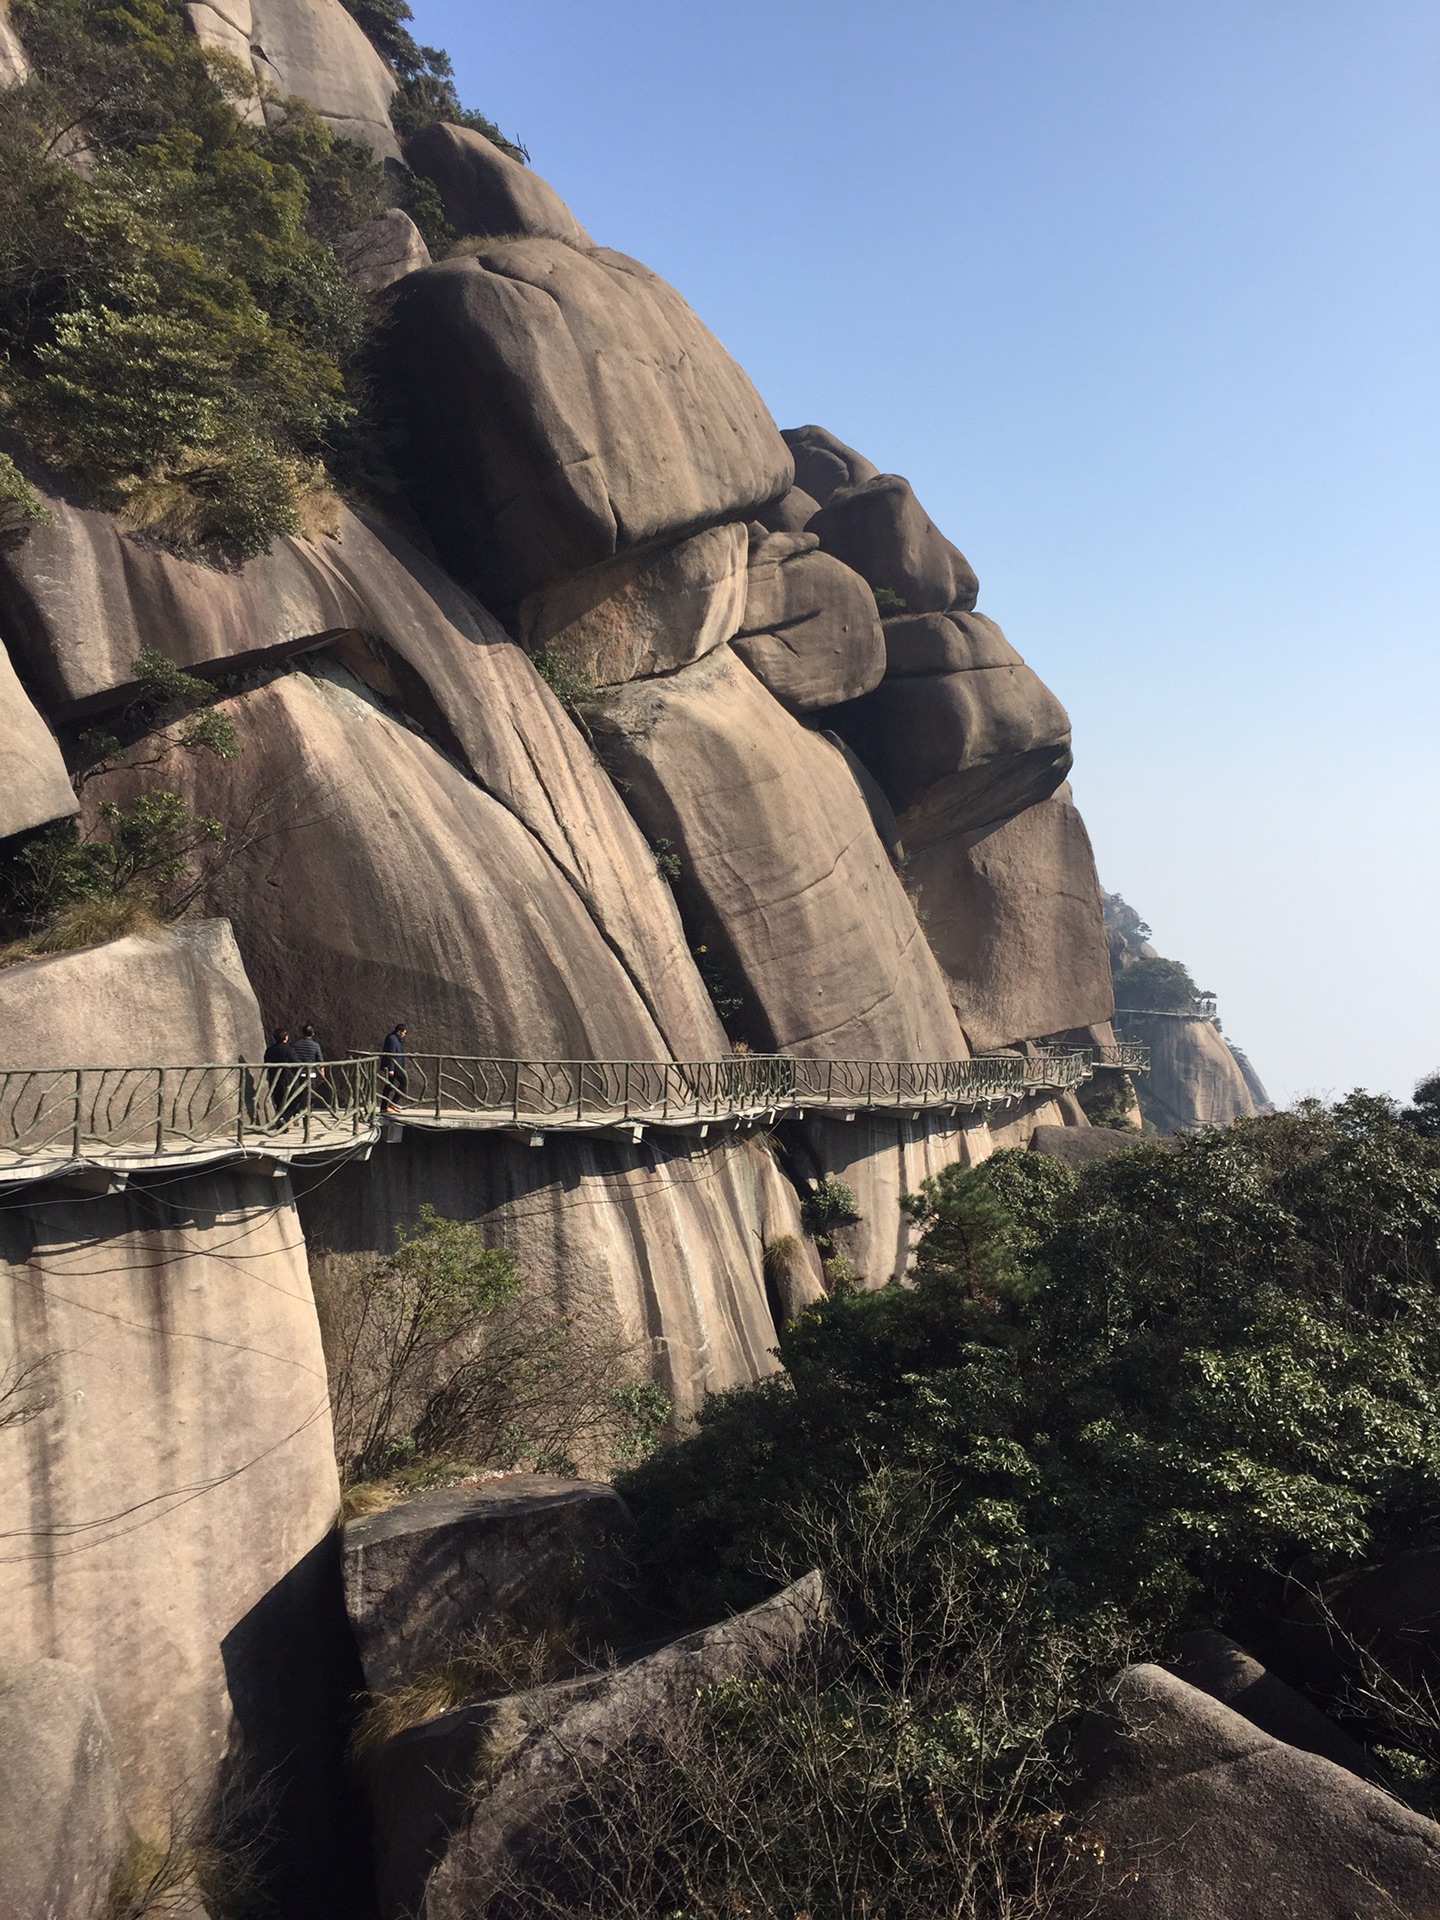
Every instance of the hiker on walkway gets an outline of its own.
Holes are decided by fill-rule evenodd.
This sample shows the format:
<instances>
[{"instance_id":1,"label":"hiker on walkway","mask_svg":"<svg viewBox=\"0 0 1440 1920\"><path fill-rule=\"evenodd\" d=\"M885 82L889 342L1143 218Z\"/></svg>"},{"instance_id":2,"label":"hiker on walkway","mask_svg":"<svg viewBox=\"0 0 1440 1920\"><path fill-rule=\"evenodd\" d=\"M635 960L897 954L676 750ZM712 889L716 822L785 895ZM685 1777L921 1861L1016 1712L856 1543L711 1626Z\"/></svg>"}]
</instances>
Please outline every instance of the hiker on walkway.
<instances>
[{"instance_id":1,"label":"hiker on walkway","mask_svg":"<svg viewBox=\"0 0 1440 1920\"><path fill-rule=\"evenodd\" d=\"M302 1094L308 1092L312 1108L321 1104L329 1104L322 1063L325 1057L312 1024L307 1023L302 1027L300 1037L292 1043L294 1055L301 1067L298 1090Z\"/></svg>"},{"instance_id":2,"label":"hiker on walkway","mask_svg":"<svg viewBox=\"0 0 1440 1920\"><path fill-rule=\"evenodd\" d=\"M298 1056L291 1042L291 1030L282 1026L273 1031L271 1043L265 1050L266 1080L272 1112L276 1123L283 1124L288 1118L295 1091Z\"/></svg>"},{"instance_id":3,"label":"hiker on walkway","mask_svg":"<svg viewBox=\"0 0 1440 1920\"><path fill-rule=\"evenodd\" d=\"M406 1039L408 1030L405 1021L397 1021L382 1043L381 1077L381 1102L383 1111L391 1112L408 1091L408 1073L405 1065L407 1052Z\"/></svg>"}]
</instances>

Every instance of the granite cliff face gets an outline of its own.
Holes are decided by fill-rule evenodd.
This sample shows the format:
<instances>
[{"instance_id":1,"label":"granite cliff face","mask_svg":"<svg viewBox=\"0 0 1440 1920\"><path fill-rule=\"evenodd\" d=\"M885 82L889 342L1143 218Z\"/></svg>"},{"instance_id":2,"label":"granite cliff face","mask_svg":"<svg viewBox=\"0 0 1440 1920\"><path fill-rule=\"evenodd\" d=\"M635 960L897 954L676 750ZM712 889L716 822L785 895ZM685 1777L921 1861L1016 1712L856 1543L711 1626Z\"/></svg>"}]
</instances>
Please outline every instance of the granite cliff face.
<instances>
[{"instance_id":1,"label":"granite cliff face","mask_svg":"<svg viewBox=\"0 0 1440 1920\"><path fill-rule=\"evenodd\" d=\"M711 1061L739 1047L866 1063L948 1061L1059 1036L1113 1038L1110 958L1090 841L1069 792L1069 719L978 603L977 574L901 480L815 425L780 433L748 378L675 290L628 256L596 246L548 184L467 128L430 126L404 148L410 169L433 183L462 246L433 265L421 246L355 252L357 278L384 303L379 382L403 428L396 456L413 515L408 537L358 505L341 508L335 529L234 564L165 547L43 482L46 519L0 544L0 835L17 838L79 813L82 832L161 785L227 829L186 922L0 969L0 1014L13 1067L254 1061L275 1024L314 1020L329 1055L373 1048L398 1016L420 1052L530 1060ZM305 1594L324 1583L337 1491L308 1261L386 1249L427 1203L518 1252L530 1285L562 1306L603 1297L685 1418L707 1394L774 1369L774 1248L786 1246L787 1312L823 1285L801 1200L827 1178L852 1187L859 1215L836 1238L862 1282L904 1274L911 1231L900 1201L931 1172L1087 1119L1076 1099L1043 1097L982 1116L820 1118L687 1142L410 1134L293 1191L282 1167L138 1178L122 1193L38 1185L6 1217L0 1311L7 1359L50 1378L44 1408L1 1436L22 1546L0 1569L10 1659L63 1661L93 1676L134 1819L236 1759L285 1750L285 1677L307 1671ZM402 153L386 113L394 78L337 0L208 0L185 8L194 31L386 158ZM75 795L82 734L130 711L143 649L214 682L237 755L193 753L173 723L114 753ZM1222 1118L1227 1095L1161 1092L1162 1127ZM1198 1077L1151 1034L1164 1088Z\"/></svg>"}]
</instances>

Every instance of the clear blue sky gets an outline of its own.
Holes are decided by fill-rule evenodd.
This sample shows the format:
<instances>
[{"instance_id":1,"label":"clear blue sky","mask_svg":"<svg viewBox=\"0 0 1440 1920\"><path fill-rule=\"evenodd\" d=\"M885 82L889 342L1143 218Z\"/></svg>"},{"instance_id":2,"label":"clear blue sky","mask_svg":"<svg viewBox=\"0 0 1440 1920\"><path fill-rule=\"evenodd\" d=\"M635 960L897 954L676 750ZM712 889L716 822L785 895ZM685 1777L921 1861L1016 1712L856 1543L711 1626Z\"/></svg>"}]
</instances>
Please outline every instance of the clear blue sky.
<instances>
[{"instance_id":1,"label":"clear blue sky","mask_svg":"<svg viewBox=\"0 0 1440 1920\"><path fill-rule=\"evenodd\" d=\"M747 369L782 426L820 422L913 485L980 574L981 604L1069 706L1076 734L1076 786L1103 876L1151 921L1159 949L1187 961L1279 1099L1364 1085L1400 1093L1440 1062L1440 374L1440 9L1433 0L1168 0L731 0L724 6L638 0L415 0L418 37L450 49L464 98L510 131L600 241L636 255L675 284Z\"/></svg>"}]
</instances>

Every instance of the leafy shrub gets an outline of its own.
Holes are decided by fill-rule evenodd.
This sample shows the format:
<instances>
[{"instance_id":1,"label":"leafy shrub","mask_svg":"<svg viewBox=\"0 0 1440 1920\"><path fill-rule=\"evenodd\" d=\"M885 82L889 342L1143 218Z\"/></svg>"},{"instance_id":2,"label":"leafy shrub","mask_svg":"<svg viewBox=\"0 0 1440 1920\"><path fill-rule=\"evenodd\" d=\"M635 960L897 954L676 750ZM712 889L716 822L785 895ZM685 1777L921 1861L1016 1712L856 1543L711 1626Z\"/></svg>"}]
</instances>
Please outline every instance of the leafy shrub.
<instances>
[{"instance_id":1,"label":"leafy shrub","mask_svg":"<svg viewBox=\"0 0 1440 1920\"><path fill-rule=\"evenodd\" d=\"M658 870L662 877L672 884L679 880L683 872L683 864L681 858L672 841L663 837L651 843Z\"/></svg>"},{"instance_id":2,"label":"leafy shrub","mask_svg":"<svg viewBox=\"0 0 1440 1920\"><path fill-rule=\"evenodd\" d=\"M833 1228L858 1219L857 1202L853 1188L836 1176L826 1176L802 1199L801 1214L806 1230L814 1236L824 1236Z\"/></svg>"},{"instance_id":3,"label":"leafy shrub","mask_svg":"<svg viewBox=\"0 0 1440 1920\"><path fill-rule=\"evenodd\" d=\"M330 1257L317 1272L337 1449L346 1485L399 1476L408 1484L422 1484L469 1469L527 1463L542 1471L575 1472L579 1458L630 1463L646 1458L671 1411L665 1395L641 1377L632 1346L608 1327L549 1312L527 1293L514 1254L485 1246L475 1226L443 1217L427 1204L388 1257Z\"/></svg>"},{"instance_id":4,"label":"leafy shrub","mask_svg":"<svg viewBox=\"0 0 1440 1920\"><path fill-rule=\"evenodd\" d=\"M0 533L16 532L46 519L48 515L40 496L8 455L0 452Z\"/></svg>"},{"instance_id":5,"label":"leafy shrub","mask_svg":"<svg viewBox=\"0 0 1440 1920\"><path fill-rule=\"evenodd\" d=\"M577 667L562 654L546 649L531 657L532 663L545 683L566 708L573 712L604 698L604 691L592 676Z\"/></svg>"},{"instance_id":6,"label":"leafy shrub","mask_svg":"<svg viewBox=\"0 0 1440 1920\"><path fill-rule=\"evenodd\" d=\"M736 988L723 964L707 943L698 943L691 951L703 985L722 1024L727 1024L744 1011L747 1002Z\"/></svg>"},{"instance_id":7,"label":"leafy shrub","mask_svg":"<svg viewBox=\"0 0 1440 1920\"><path fill-rule=\"evenodd\" d=\"M797 1503L838 1498L886 1461L929 1473L946 1489L955 1526L980 1549L1034 1555L1076 1625L1121 1604L1138 1627L1223 1621L1265 1601L1268 1568L1317 1578L1326 1568L1430 1536L1440 1504L1440 1462L1432 1445L1440 1410L1440 1153L1387 1103L1356 1095L1336 1107L1250 1119L1162 1150L1145 1145L1075 1174L1046 1156L1012 1152L928 1182L916 1206L925 1228L911 1286L841 1292L806 1311L780 1338L789 1377L712 1399L694 1437L662 1452L624 1482L677 1608L700 1615L753 1601Z\"/></svg>"},{"instance_id":8,"label":"leafy shrub","mask_svg":"<svg viewBox=\"0 0 1440 1920\"><path fill-rule=\"evenodd\" d=\"M1123 1008L1178 1012L1196 1011L1202 1000L1213 1002L1214 996L1197 988L1184 963L1150 955L1134 961L1116 976L1116 998Z\"/></svg>"},{"instance_id":9,"label":"leafy shrub","mask_svg":"<svg viewBox=\"0 0 1440 1920\"><path fill-rule=\"evenodd\" d=\"M889 588L880 587L873 589L873 596L880 613L886 616L905 612L909 608L906 600Z\"/></svg>"}]
</instances>

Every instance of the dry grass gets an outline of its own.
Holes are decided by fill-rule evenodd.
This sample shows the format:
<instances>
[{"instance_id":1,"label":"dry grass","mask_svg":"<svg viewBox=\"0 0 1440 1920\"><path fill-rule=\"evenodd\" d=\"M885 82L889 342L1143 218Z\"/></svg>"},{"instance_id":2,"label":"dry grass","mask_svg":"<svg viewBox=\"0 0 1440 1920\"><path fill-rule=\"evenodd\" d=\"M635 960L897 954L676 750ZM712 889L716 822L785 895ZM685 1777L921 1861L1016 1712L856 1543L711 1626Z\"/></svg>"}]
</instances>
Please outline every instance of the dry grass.
<instances>
[{"instance_id":1,"label":"dry grass","mask_svg":"<svg viewBox=\"0 0 1440 1920\"><path fill-rule=\"evenodd\" d=\"M572 1625L502 1633L479 1631L465 1638L452 1655L401 1687L374 1696L360 1715L352 1737L352 1749L362 1760L400 1733L466 1704L537 1687L577 1666L576 1630Z\"/></svg>"},{"instance_id":2,"label":"dry grass","mask_svg":"<svg viewBox=\"0 0 1440 1920\"><path fill-rule=\"evenodd\" d=\"M79 950L134 934L153 934L162 928L153 895L142 889L107 897L74 901L54 913L42 930L0 948L0 969L39 956Z\"/></svg>"},{"instance_id":3,"label":"dry grass","mask_svg":"<svg viewBox=\"0 0 1440 1920\"><path fill-rule=\"evenodd\" d=\"M361 1481L343 1487L339 1515L342 1523L363 1518L369 1515L385 1511L398 1504L405 1494L404 1489L389 1481Z\"/></svg>"},{"instance_id":4,"label":"dry grass","mask_svg":"<svg viewBox=\"0 0 1440 1920\"><path fill-rule=\"evenodd\" d=\"M763 1270L765 1279L779 1286L791 1280L803 1265L803 1247L797 1236L786 1234L775 1237L765 1244L763 1255Z\"/></svg>"}]
</instances>

